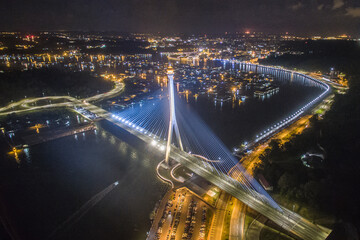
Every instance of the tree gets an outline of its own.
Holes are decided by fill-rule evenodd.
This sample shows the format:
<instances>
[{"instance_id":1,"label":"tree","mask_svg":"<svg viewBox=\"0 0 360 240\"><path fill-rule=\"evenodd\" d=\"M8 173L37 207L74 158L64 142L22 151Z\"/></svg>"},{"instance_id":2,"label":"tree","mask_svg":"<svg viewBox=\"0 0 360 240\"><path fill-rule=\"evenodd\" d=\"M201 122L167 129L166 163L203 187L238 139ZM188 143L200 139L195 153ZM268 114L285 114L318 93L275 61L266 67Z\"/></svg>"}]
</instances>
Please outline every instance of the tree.
<instances>
[{"instance_id":1,"label":"tree","mask_svg":"<svg viewBox=\"0 0 360 240\"><path fill-rule=\"evenodd\" d=\"M294 182L295 183L293 175L287 172L285 172L280 178L278 182L278 186L282 194L286 193L289 190L295 186Z\"/></svg>"}]
</instances>

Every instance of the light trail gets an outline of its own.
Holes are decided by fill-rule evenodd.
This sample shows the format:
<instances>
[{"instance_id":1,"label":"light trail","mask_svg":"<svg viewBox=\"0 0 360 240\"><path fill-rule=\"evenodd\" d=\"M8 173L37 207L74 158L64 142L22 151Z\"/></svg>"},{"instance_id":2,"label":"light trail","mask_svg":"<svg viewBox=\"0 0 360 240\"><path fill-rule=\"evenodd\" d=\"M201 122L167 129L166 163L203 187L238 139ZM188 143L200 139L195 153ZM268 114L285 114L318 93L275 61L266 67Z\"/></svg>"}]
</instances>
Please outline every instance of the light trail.
<instances>
[{"instance_id":1,"label":"light trail","mask_svg":"<svg viewBox=\"0 0 360 240\"><path fill-rule=\"evenodd\" d=\"M165 163L165 159L163 160L157 165L156 169L157 175L159 178L160 179L166 183L170 184L172 189L174 188L174 184L171 180L164 177L159 173L159 169L161 165L161 163L162 165L164 161Z\"/></svg>"},{"instance_id":2,"label":"light trail","mask_svg":"<svg viewBox=\"0 0 360 240\"><path fill-rule=\"evenodd\" d=\"M117 181L116 181L95 195L89 200L84 204L72 215L59 226L50 234L49 239L55 239L61 236L60 235L60 234L65 232L69 229L77 222L93 207L99 202L117 186L119 182Z\"/></svg>"},{"instance_id":3,"label":"light trail","mask_svg":"<svg viewBox=\"0 0 360 240\"><path fill-rule=\"evenodd\" d=\"M179 182L184 182L174 176L174 172L177 168L181 166L181 164L179 163L177 164L171 169L170 174L172 178Z\"/></svg>"}]
</instances>

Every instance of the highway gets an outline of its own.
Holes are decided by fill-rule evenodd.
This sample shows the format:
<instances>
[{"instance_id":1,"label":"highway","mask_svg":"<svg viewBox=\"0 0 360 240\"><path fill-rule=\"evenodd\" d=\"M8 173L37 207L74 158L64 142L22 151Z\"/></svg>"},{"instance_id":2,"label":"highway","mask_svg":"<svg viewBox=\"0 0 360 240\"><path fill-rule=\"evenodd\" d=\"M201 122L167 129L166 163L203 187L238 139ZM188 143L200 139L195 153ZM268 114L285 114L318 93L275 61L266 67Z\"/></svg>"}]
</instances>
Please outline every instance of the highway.
<instances>
[{"instance_id":1,"label":"highway","mask_svg":"<svg viewBox=\"0 0 360 240\"><path fill-rule=\"evenodd\" d=\"M259 212L276 223L281 227L305 240L324 240L330 232L323 230L300 216L299 215L281 207L281 211L280 211L269 204L259 200L262 197L257 198L253 197L250 193L246 191L234 180L225 174L221 175L217 174L215 169L209 165L205 168L203 162L190 154L184 152L173 146L170 157L189 169L193 172L207 180L233 196L253 209ZM150 143L154 140L147 135L143 134L124 124L109 117L109 121L110 121L146 142ZM159 144L165 145L165 142Z\"/></svg>"},{"instance_id":2,"label":"highway","mask_svg":"<svg viewBox=\"0 0 360 240\"><path fill-rule=\"evenodd\" d=\"M275 208L268 203L264 202L260 193L256 199L252 194L255 194L244 190L238 182L225 174L219 175L215 169L208 164L206 164L198 158L192 155L180 150L172 145L172 150L170 153L170 158L173 159L184 166L196 174L204 178L216 186L230 194L251 208L260 213L274 222L284 229L292 233L305 240L324 240L331 232L325 231L298 215L282 207L281 210ZM153 142L153 138L146 135L125 124L110 117L105 117L105 118L139 138L145 142L149 143ZM159 145L165 146L167 142L159 142Z\"/></svg>"},{"instance_id":3,"label":"highway","mask_svg":"<svg viewBox=\"0 0 360 240\"><path fill-rule=\"evenodd\" d=\"M215 170L205 169L199 164L195 164L197 160L192 158L192 156L187 156L176 149L172 151L171 157L190 169L190 170L203 177L215 185L229 193L248 206L262 214L286 230L306 240L325 240L329 233L323 231L315 225L298 215L282 207L283 212L282 212L263 202L255 198L241 188L237 186L230 180L228 176L224 175L221 177L214 174Z\"/></svg>"}]
</instances>

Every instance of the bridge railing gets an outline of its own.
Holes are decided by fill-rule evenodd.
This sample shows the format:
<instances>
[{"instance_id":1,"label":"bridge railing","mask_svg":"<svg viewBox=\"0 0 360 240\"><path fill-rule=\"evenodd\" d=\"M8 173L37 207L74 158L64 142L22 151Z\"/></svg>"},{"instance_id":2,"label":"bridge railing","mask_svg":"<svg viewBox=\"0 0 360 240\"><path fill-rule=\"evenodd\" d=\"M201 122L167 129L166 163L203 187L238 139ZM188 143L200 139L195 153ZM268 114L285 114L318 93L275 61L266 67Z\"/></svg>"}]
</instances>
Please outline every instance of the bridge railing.
<instances>
[{"instance_id":1,"label":"bridge railing","mask_svg":"<svg viewBox=\"0 0 360 240\"><path fill-rule=\"evenodd\" d=\"M295 80L307 81L312 83L316 86L318 86L322 89L321 93L299 108L292 113L284 119L279 121L263 131L260 132L253 141L255 143L267 138L281 129L291 123L310 109L312 109L314 105L323 99L329 94L331 93L331 88L328 84L324 82L304 74L298 72L277 67L268 66L264 65L242 62L237 60L227 60L239 64L240 68L249 71L265 74L270 74L276 77L291 81Z\"/></svg>"}]
</instances>

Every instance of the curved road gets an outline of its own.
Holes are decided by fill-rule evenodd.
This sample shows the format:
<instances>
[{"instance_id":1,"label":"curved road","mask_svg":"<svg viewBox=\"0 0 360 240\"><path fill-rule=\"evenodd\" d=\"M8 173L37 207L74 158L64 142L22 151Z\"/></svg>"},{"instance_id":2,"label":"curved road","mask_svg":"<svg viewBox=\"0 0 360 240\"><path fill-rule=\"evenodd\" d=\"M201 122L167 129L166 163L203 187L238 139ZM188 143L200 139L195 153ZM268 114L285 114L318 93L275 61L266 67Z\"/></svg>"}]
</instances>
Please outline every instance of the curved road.
<instances>
[{"instance_id":1,"label":"curved road","mask_svg":"<svg viewBox=\"0 0 360 240\"><path fill-rule=\"evenodd\" d=\"M50 96L35 98L30 98L24 99L14 103L12 103L4 107L0 108L0 116L6 115L14 113L19 113L36 110L40 110L49 108L62 107L69 107L80 106L84 108L88 107L90 102L94 102L102 100L113 97L119 94L124 88L124 84L120 81L116 81L113 89L108 92L100 94L87 98L79 100L73 97L67 96ZM67 102L58 103L42 105L38 106L30 106L30 105L42 100L66 100ZM16 109L13 108L20 108Z\"/></svg>"}]
</instances>

